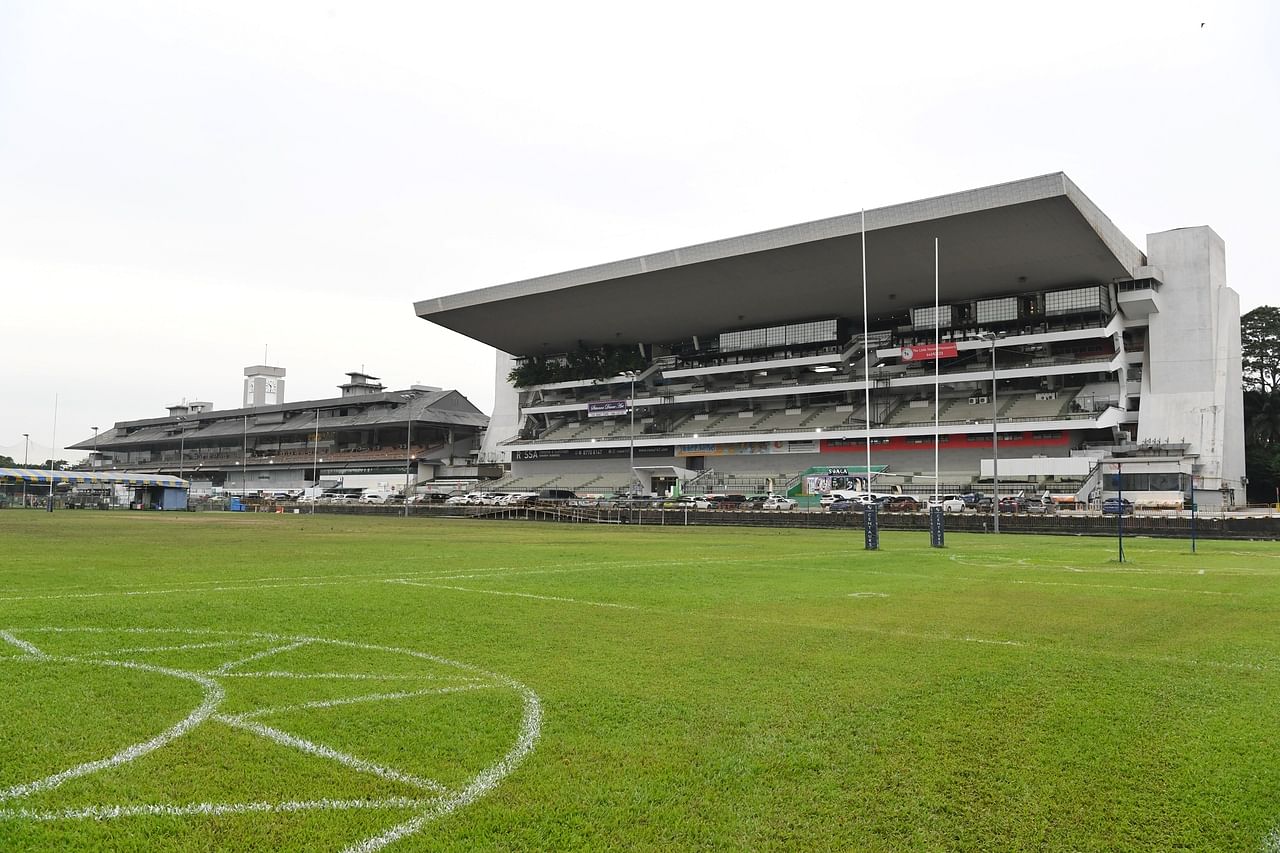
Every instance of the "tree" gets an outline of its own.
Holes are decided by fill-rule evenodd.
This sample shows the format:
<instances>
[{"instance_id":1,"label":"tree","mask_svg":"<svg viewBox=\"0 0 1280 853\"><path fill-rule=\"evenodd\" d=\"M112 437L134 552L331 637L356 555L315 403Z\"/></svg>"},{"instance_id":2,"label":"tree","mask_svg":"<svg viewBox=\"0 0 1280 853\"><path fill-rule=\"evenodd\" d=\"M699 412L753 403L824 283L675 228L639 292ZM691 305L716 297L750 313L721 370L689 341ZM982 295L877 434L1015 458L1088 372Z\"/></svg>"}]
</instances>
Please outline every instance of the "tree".
<instances>
[{"instance_id":1,"label":"tree","mask_svg":"<svg viewBox=\"0 0 1280 853\"><path fill-rule=\"evenodd\" d=\"M0 454L0 468L14 468L21 467L15 460L8 456Z\"/></svg>"},{"instance_id":2,"label":"tree","mask_svg":"<svg viewBox=\"0 0 1280 853\"><path fill-rule=\"evenodd\" d=\"M1269 306L1259 306L1241 317L1242 362L1245 387L1250 390L1257 390L1270 395L1277 391L1280 378L1280 308Z\"/></svg>"},{"instance_id":3,"label":"tree","mask_svg":"<svg viewBox=\"0 0 1280 853\"><path fill-rule=\"evenodd\" d=\"M1262 306L1247 313L1241 319L1242 360L1244 385L1245 453L1250 495L1253 499L1272 500L1280 480L1280 307Z\"/></svg>"}]
</instances>

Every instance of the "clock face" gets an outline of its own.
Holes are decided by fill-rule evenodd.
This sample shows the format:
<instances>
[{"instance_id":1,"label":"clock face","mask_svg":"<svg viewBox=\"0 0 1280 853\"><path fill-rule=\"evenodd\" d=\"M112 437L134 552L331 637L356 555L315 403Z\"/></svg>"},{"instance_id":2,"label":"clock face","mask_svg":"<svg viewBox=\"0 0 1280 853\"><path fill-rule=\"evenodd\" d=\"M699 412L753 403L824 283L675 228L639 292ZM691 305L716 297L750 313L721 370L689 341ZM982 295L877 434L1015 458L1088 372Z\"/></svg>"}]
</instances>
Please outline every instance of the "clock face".
<instances>
[{"instance_id":1,"label":"clock face","mask_svg":"<svg viewBox=\"0 0 1280 853\"><path fill-rule=\"evenodd\" d=\"M265 381L264 386L265 393L270 394L274 394L276 391L276 382L270 379Z\"/></svg>"}]
</instances>

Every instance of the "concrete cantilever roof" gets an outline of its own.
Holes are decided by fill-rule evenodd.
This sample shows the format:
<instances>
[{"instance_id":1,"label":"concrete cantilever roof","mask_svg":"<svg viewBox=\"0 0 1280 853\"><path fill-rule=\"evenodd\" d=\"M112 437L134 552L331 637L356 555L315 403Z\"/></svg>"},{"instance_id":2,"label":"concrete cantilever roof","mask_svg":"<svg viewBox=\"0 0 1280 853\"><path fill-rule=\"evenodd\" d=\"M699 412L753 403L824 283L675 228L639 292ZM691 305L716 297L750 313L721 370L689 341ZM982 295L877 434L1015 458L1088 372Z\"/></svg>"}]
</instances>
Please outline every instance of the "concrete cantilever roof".
<instances>
[{"instance_id":1,"label":"concrete cantilever roof","mask_svg":"<svg viewBox=\"0 0 1280 853\"><path fill-rule=\"evenodd\" d=\"M832 317L861 318L861 214L850 214L417 302L414 309L420 317L517 356L566 351L579 344L671 342L725 330ZM1063 173L1047 175L866 211L868 310L873 318L932 301L935 236L940 240L942 301L947 302L1130 278L1146 258Z\"/></svg>"}]
</instances>

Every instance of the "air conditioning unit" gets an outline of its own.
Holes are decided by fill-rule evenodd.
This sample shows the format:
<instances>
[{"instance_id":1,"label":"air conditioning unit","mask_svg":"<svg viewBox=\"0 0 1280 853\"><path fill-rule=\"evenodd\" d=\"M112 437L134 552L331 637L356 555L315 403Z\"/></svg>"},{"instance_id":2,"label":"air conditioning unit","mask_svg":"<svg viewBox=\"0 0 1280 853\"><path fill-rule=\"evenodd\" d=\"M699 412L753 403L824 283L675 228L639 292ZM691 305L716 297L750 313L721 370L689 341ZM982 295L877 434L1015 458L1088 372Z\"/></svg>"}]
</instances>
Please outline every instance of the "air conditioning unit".
<instances>
[{"instance_id":1,"label":"air conditioning unit","mask_svg":"<svg viewBox=\"0 0 1280 853\"><path fill-rule=\"evenodd\" d=\"M974 405L985 404L989 402L989 398L986 396L977 396L968 398L969 405Z\"/></svg>"}]
</instances>

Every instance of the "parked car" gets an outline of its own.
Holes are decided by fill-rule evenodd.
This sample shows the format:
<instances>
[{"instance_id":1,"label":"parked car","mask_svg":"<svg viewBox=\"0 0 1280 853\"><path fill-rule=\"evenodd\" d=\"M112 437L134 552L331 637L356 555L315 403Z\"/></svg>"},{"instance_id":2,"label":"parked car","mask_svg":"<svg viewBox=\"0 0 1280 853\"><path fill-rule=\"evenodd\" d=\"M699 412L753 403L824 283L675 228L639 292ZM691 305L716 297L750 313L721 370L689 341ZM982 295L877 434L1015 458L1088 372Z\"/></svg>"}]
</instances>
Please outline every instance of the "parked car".
<instances>
[{"instance_id":1,"label":"parked car","mask_svg":"<svg viewBox=\"0 0 1280 853\"><path fill-rule=\"evenodd\" d=\"M578 497L574 491L568 489L549 488L540 490L535 497L540 501L550 502L565 501L570 501L574 500Z\"/></svg>"},{"instance_id":2,"label":"parked car","mask_svg":"<svg viewBox=\"0 0 1280 853\"><path fill-rule=\"evenodd\" d=\"M966 509L967 505L963 498L958 495L949 494L939 496L936 501L931 499L928 503L928 507L941 506L944 512L955 513L961 513Z\"/></svg>"},{"instance_id":3,"label":"parked car","mask_svg":"<svg viewBox=\"0 0 1280 853\"><path fill-rule=\"evenodd\" d=\"M799 505L796 500L780 495L771 495L761 505L761 509L769 511L782 510L793 510Z\"/></svg>"},{"instance_id":4,"label":"parked car","mask_svg":"<svg viewBox=\"0 0 1280 853\"><path fill-rule=\"evenodd\" d=\"M882 505L882 510L893 512L913 512L917 511L921 508L921 504L914 497L907 495L895 495L885 500Z\"/></svg>"},{"instance_id":5,"label":"parked car","mask_svg":"<svg viewBox=\"0 0 1280 853\"><path fill-rule=\"evenodd\" d=\"M767 494L755 494L746 497L742 502L741 509L752 510L758 510L763 509L763 505L772 496Z\"/></svg>"},{"instance_id":6,"label":"parked car","mask_svg":"<svg viewBox=\"0 0 1280 853\"><path fill-rule=\"evenodd\" d=\"M745 495L737 494L729 494L725 495L708 496L714 503L714 508L725 510L736 510L741 508L747 499Z\"/></svg>"},{"instance_id":7,"label":"parked car","mask_svg":"<svg viewBox=\"0 0 1280 853\"><path fill-rule=\"evenodd\" d=\"M1125 499L1114 497L1104 499L1102 506L1102 513L1105 515L1111 515L1132 514L1134 510L1134 505L1129 499Z\"/></svg>"},{"instance_id":8,"label":"parked car","mask_svg":"<svg viewBox=\"0 0 1280 853\"><path fill-rule=\"evenodd\" d=\"M844 500L835 500L827 504L827 510L830 512L845 512L862 511L863 505L859 502Z\"/></svg>"},{"instance_id":9,"label":"parked car","mask_svg":"<svg viewBox=\"0 0 1280 853\"><path fill-rule=\"evenodd\" d=\"M1025 512L1028 504L1026 498L1021 495L1015 496L1005 496L1000 499L999 510L1003 513L1018 513Z\"/></svg>"},{"instance_id":10,"label":"parked car","mask_svg":"<svg viewBox=\"0 0 1280 853\"><path fill-rule=\"evenodd\" d=\"M444 501L445 505L449 506L470 505L472 502L471 496L463 494L464 495L454 495L450 496Z\"/></svg>"}]
</instances>

